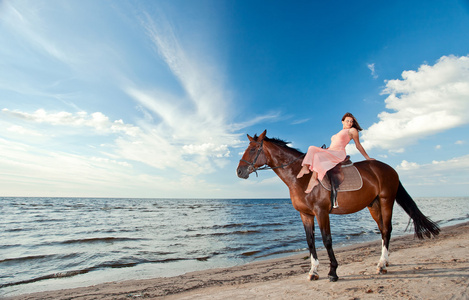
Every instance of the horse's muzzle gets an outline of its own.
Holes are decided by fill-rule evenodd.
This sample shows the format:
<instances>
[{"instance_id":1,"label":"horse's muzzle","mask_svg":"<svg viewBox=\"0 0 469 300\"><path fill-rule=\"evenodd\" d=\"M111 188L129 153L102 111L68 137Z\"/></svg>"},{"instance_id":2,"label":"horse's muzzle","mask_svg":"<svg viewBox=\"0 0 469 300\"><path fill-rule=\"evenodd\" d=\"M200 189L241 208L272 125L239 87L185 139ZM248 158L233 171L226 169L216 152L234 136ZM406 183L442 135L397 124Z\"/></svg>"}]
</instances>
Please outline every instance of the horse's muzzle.
<instances>
[{"instance_id":1,"label":"horse's muzzle","mask_svg":"<svg viewBox=\"0 0 469 300\"><path fill-rule=\"evenodd\" d=\"M243 179L247 179L249 178L250 170L249 166L245 165L246 166L239 166L237 169L237 173L238 177Z\"/></svg>"}]
</instances>

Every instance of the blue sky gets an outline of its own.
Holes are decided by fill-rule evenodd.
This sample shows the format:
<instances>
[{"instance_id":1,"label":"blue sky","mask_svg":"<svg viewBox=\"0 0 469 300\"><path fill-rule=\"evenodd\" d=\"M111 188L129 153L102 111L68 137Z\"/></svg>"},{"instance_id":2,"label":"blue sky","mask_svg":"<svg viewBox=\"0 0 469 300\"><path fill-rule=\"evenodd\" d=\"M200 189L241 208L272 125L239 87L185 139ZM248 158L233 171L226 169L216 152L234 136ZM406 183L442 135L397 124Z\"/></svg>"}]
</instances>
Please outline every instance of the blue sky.
<instances>
[{"instance_id":1,"label":"blue sky","mask_svg":"<svg viewBox=\"0 0 469 300\"><path fill-rule=\"evenodd\" d=\"M469 2L465 1L357 1L225 1L93 1L16 0L0 2L0 180L1 196L253 198L288 197L288 190L272 171L261 172L247 180L237 178L235 172L238 162L248 143L246 134L253 135L267 129L267 136L286 139L296 148L306 151L308 146L328 144L331 136L341 129L341 116L350 110L362 125L361 142L370 155L396 168L404 185L413 196L468 196L469 178ZM346 149L355 161L363 159L353 146Z\"/></svg>"}]
</instances>

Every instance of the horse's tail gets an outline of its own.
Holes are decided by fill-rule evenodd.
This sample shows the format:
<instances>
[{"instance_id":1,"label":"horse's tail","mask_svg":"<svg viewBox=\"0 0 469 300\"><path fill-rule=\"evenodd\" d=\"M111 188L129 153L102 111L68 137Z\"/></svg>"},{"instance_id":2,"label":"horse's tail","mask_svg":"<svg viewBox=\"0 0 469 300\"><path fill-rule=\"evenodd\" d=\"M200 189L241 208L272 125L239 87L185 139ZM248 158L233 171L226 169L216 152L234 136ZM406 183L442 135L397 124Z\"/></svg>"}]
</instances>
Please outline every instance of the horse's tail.
<instances>
[{"instance_id":1,"label":"horse's tail","mask_svg":"<svg viewBox=\"0 0 469 300\"><path fill-rule=\"evenodd\" d=\"M397 192L396 199L397 203L401 206L410 217L413 221L414 224L415 234L419 239L423 239L425 236L429 238L433 235L434 236L438 235L440 231L439 226L424 215L419 209L414 201L404 188L399 180L399 184Z\"/></svg>"}]
</instances>

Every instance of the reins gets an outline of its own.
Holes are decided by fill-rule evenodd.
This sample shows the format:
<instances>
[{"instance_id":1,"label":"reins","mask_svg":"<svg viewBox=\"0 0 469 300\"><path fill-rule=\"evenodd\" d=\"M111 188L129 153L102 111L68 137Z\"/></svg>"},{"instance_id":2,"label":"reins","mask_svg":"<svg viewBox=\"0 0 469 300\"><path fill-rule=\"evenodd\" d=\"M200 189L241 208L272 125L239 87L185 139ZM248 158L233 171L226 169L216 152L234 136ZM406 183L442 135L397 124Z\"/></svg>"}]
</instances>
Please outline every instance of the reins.
<instances>
[{"instance_id":1,"label":"reins","mask_svg":"<svg viewBox=\"0 0 469 300\"><path fill-rule=\"evenodd\" d=\"M258 175L257 171L268 170L272 170L280 168L284 168L289 166L298 160L304 157L306 155L304 154L298 157L289 163L287 164L283 164L279 166L271 167L267 165L264 165L260 167L255 167L257 160L263 150L263 143L264 141L259 142L255 142L261 145L260 146L256 155L252 163L240 158L240 161L242 161L246 163L251 167L252 167L254 173L256 173L256 177L258 177Z\"/></svg>"}]
</instances>

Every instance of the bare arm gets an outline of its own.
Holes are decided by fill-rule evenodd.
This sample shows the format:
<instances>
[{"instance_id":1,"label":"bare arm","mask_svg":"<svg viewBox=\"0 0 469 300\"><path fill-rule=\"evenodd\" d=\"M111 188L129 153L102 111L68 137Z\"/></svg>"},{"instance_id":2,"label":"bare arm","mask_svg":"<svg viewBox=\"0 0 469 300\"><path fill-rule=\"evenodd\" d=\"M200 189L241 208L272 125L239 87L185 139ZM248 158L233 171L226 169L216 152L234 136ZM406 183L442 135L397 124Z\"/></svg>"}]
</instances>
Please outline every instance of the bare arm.
<instances>
[{"instance_id":1,"label":"bare arm","mask_svg":"<svg viewBox=\"0 0 469 300\"><path fill-rule=\"evenodd\" d=\"M358 132L356 128L352 128L349 130L349 134L350 134L352 139L353 139L357 149L367 160L375 160L372 158L370 158L361 144L359 140L359 136Z\"/></svg>"}]
</instances>

